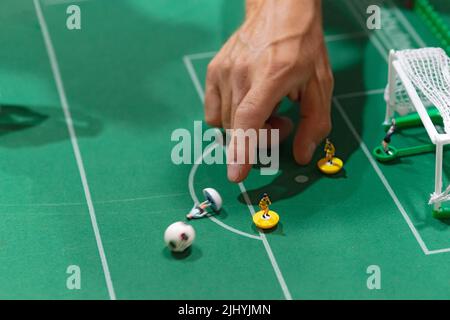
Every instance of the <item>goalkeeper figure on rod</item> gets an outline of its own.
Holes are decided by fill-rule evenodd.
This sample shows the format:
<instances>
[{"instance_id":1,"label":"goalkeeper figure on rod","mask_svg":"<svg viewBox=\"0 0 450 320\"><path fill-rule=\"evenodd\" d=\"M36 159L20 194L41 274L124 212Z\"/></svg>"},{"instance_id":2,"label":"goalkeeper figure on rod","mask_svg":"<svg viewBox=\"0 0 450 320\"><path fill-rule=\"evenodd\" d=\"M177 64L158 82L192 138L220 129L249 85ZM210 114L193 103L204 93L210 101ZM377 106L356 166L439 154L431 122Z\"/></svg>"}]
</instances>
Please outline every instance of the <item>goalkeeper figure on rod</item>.
<instances>
[{"instance_id":1,"label":"goalkeeper figure on rod","mask_svg":"<svg viewBox=\"0 0 450 320\"><path fill-rule=\"evenodd\" d=\"M391 151L389 149L389 143L390 145L392 135L395 133L396 129L396 123L394 117L391 121L391 125L386 134L383 140L382 139L382 144L384 152L389 155L391 154Z\"/></svg>"}]
</instances>

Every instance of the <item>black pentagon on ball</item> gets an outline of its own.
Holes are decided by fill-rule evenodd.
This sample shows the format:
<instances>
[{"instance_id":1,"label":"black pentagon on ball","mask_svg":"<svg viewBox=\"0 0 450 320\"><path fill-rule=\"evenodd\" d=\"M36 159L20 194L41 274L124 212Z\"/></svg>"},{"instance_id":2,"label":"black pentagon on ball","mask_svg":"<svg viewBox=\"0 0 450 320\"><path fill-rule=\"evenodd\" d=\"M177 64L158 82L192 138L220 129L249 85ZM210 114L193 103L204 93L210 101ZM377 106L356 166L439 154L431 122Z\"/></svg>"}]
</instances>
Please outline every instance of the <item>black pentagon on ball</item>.
<instances>
[{"instance_id":1,"label":"black pentagon on ball","mask_svg":"<svg viewBox=\"0 0 450 320\"><path fill-rule=\"evenodd\" d=\"M186 233L182 233L180 236L182 240L186 241L190 238L189 237Z\"/></svg>"}]
</instances>

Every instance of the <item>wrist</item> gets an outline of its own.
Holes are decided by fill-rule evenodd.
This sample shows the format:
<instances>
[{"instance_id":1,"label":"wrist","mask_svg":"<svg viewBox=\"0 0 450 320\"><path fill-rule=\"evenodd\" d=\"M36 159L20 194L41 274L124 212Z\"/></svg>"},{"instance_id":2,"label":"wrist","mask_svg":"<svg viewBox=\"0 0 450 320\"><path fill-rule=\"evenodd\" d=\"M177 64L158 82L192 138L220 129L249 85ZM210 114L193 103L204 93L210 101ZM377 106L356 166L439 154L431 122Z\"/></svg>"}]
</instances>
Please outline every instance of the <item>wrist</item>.
<instances>
[{"instance_id":1,"label":"wrist","mask_svg":"<svg viewBox=\"0 0 450 320\"><path fill-rule=\"evenodd\" d=\"M266 21L264 23L275 24L286 29L295 29L300 31L304 31L319 20L321 20L321 0L246 0L246 16L245 20L249 21L256 17L256 19Z\"/></svg>"}]
</instances>

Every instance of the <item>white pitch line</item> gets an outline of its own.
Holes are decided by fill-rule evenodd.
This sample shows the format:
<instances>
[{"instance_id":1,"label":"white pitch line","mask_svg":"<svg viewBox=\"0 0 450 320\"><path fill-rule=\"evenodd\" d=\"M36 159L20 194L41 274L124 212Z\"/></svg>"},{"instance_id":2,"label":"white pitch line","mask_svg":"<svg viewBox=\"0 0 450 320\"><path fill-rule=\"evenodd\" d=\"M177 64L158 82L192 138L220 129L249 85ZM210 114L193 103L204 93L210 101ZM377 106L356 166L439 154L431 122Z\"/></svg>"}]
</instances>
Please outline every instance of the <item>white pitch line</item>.
<instances>
[{"instance_id":1,"label":"white pitch line","mask_svg":"<svg viewBox=\"0 0 450 320\"><path fill-rule=\"evenodd\" d=\"M373 30L371 34L376 37L377 37L384 49L389 48L394 48L393 44L390 38L385 35L385 29L381 28L380 30ZM362 0L357 0L359 1L353 2L354 6L357 11L358 12L364 14L365 8L369 7L368 6L368 1L366 0L360 1Z\"/></svg>"},{"instance_id":2,"label":"white pitch line","mask_svg":"<svg viewBox=\"0 0 450 320\"><path fill-rule=\"evenodd\" d=\"M388 0L389 3L392 9L393 8L394 9L394 13L400 21L417 43L420 47L426 47L427 45L424 41L419 35L414 28L406 18L404 15L398 8L391 0Z\"/></svg>"},{"instance_id":3,"label":"white pitch line","mask_svg":"<svg viewBox=\"0 0 450 320\"><path fill-rule=\"evenodd\" d=\"M260 241L262 241L262 239L258 236L247 233L234 228L224 223L216 218L212 216L209 216L208 218L220 226L232 232L240 235L245 237Z\"/></svg>"},{"instance_id":4,"label":"white pitch line","mask_svg":"<svg viewBox=\"0 0 450 320\"><path fill-rule=\"evenodd\" d=\"M74 153L81 179L94 233L102 265L108 292L111 300L115 300L116 296L111 278L107 260L102 241L91 196L84 166L71 114L58 64L55 52L44 16L40 5L39 0L33 0L37 17L39 22L46 47L48 56L60 99L61 104L64 114Z\"/></svg>"},{"instance_id":5,"label":"white pitch line","mask_svg":"<svg viewBox=\"0 0 450 320\"><path fill-rule=\"evenodd\" d=\"M122 203L140 201L152 200L162 198L170 198L179 196L183 196L188 193L184 192L183 193L179 193L165 194L150 196L129 198L117 199L103 200L99 200L95 201L95 204L101 204ZM86 202L60 202L58 203L27 203L23 204L11 203L0 203L0 207L52 207L75 206L79 206L84 204Z\"/></svg>"},{"instance_id":6,"label":"white pitch line","mask_svg":"<svg viewBox=\"0 0 450 320\"><path fill-rule=\"evenodd\" d=\"M171 198L180 196L184 196L188 193L184 192L183 192L178 193L166 194L161 194L149 196L136 197L130 198L117 199L103 200L96 200L95 203L98 204L104 204L121 203L132 202L143 201L159 199L164 198Z\"/></svg>"},{"instance_id":7,"label":"white pitch line","mask_svg":"<svg viewBox=\"0 0 450 320\"><path fill-rule=\"evenodd\" d=\"M215 51L212 51L208 52L203 52L191 54L186 55L183 57L191 61L194 60L199 60L208 58L212 58L219 52Z\"/></svg>"},{"instance_id":8,"label":"white pitch line","mask_svg":"<svg viewBox=\"0 0 450 320\"><path fill-rule=\"evenodd\" d=\"M189 192L192 199L195 204L201 203L196 195L194 185L195 175L200 163L203 158L211 153L214 148L214 145L210 145L202 154L202 156L194 162L194 163L189 174L188 183ZM220 226L236 234L253 239L258 240L263 240L259 236L253 235L234 228L226 224L212 216L208 216L209 219Z\"/></svg>"},{"instance_id":9,"label":"white pitch line","mask_svg":"<svg viewBox=\"0 0 450 320\"><path fill-rule=\"evenodd\" d=\"M204 94L203 88L197 76L191 61L188 56L183 56L183 61L187 69L191 79L200 98L203 104L203 102L205 97Z\"/></svg>"},{"instance_id":10,"label":"white pitch line","mask_svg":"<svg viewBox=\"0 0 450 320\"><path fill-rule=\"evenodd\" d=\"M357 92L355 93L345 94L343 95L335 96L333 101L344 119L345 122L352 132L352 133L355 137L355 134L356 130L352 130L349 125L349 123L351 124L350 120L343 109L342 106L339 101L340 98L350 98L354 97L363 96L365 92ZM426 255L436 254L450 252L450 248L446 248L434 250L430 250L427 248L425 243L423 241L426 250L422 249ZM367 94L377 94L384 93L384 89L378 89L380 90L376 90L368 91ZM373 159L371 155L367 156L368 153L370 154L366 146L365 149L360 145L361 149L363 150L365 154L369 159L369 162L371 157ZM409 218L409 216L403 208L403 207L397 197L397 200L406 215L407 215L408 219L404 219L408 222ZM372 161L374 162L371 161L372 166L376 166L379 170L381 172L381 170L378 165L377 165L375 160ZM389 184L383 174L381 173L384 178L380 177L384 185L383 178L389 186ZM357 135L362 142L362 139L357 133ZM394 198L393 199L397 206L398 208L398 205ZM403 216L403 211L399 209ZM375 171L378 173L377 169L375 167ZM419 238L422 239L420 235L419 236ZM420 234L419 233L417 230L417 234ZM394 196L396 197L395 194L394 192ZM352 124L351 126L354 128ZM410 229L412 227L408 224L410 226ZM415 228L414 226L414 230L416 230ZM357 141L359 141L358 138ZM342 113L344 112L345 114ZM367 154L366 151L368 152Z\"/></svg>"},{"instance_id":11,"label":"white pitch line","mask_svg":"<svg viewBox=\"0 0 450 320\"><path fill-rule=\"evenodd\" d=\"M388 191L396 204L423 251L426 255L450 252L450 248L446 248L434 250L429 250L423 240L420 234L414 226L408 215L393 190L376 162L371 155L362 139L357 132L337 99L353 97L360 95L362 93L351 93L349 94L335 96L333 100L339 111L350 129L357 140L360 141L360 147L366 155ZM422 47L426 47L427 46L423 39L418 35L400 10L389 0L391 6L394 10L394 12L404 26L412 35L417 44ZM383 93L385 89L380 89L369 92L372 94ZM355 16L357 16L357 12L355 12L355 8L351 5L347 3L352 10ZM388 49L384 48L386 50L385 54L379 51L385 59L386 55L387 57Z\"/></svg>"},{"instance_id":12,"label":"white pitch line","mask_svg":"<svg viewBox=\"0 0 450 320\"><path fill-rule=\"evenodd\" d=\"M259 233L264 245L266 252L271 263L286 300L292 300L292 297L290 293L281 271L268 241L264 233L260 231ZM200 99L203 105L204 101L204 93L199 81L196 73L189 58L186 55L183 59L185 64L187 68L192 81L196 88ZM249 198L244 184L239 182L239 187L241 191L249 209L251 214L254 215L254 209Z\"/></svg>"},{"instance_id":13,"label":"white pitch line","mask_svg":"<svg viewBox=\"0 0 450 320\"><path fill-rule=\"evenodd\" d=\"M205 58L210 57L211 53L202 54L187 55L183 57L183 61L187 69L191 79L203 104L204 98L204 94L203 89L196 74L195 70L190 59L193 56L198 58L199 57ZM234 233L253 239L262 240L260 237L250 234L234 228L226 224L212 216L207 217L212 221L224 228ZM188 184L191 197L195 203L200 203L195 193L193 180L194 181L195 174L199 165L199 158L194 164L189 175ZM214 146L211 146L205 150L205 153L212 152ZM202 154L201 159L206 155ZM218 134L216 131L216 135ZM215 130L219 131L218 129Z\"/></svg>"},{"instance_id":14,"label":"white pitch line","mask_svg":"<svg viewBox=\"0 0 450 320\"><path fill-rule=\"evenodd\" d=\"M414 29L404 15L392 1L388 0L389 6L392 10L394 14L400 21L400 22L406 30L419 47L425 47L427 46L423 39L419 35ZM390 45L394 39L389 38L389 34L386 34L380 30L382 32L374 32L374 37L376 38L370 37L370 39L377 48L377 49L382 55L384 59L387 59L387 54L392 47ZM351 0L347 4L350 8L355 17L356 17L364 30L365 30L365 26L363 21L361 19L360 12L356 9L363 10L364 5L359 2L354 2ZM385 54L381 53L380 49L376 46L380 45L385 49ZM375 43L374 39L378 38ZM367 0L366 3L370 3ZM378 42L379 39L382 42ZM402 49L408 49L407 47ZM357 5L360 4L360 6Z\"/></svg>"},{"instance_id":15,"label":"white pitch line","mask_svg":"<svg viewBox=\"0 0 450 320\"><path fill-rule=\"evenodd\" d=\"M443 248L445 249L432 250L428 251L427 255L428 253L428 255L437 254L450 252L450 248Z\"/></svg>"},{"instance_id":16,"label":"white pitch line","mask_svg":"<svg viewBox=\"0 0 450 320\"><path fill-rule=\"evenodd\" d=\"M292 297L283 276L276 259L271 248L266 236L263 232L259 231L262 240L267 253L272 264L272 266L283 291L286 300L292 300ZM252 216L256 213L252 205L245 187L243 183L239 183L239 186L250 212Z\"/></svg>"},{"instance_id":17,"label":"white pitch line","mask_svg":"<svg viewBox=\"0 0 450 320\"><path fill-rule=\"evenodd\" d=\"M69 4L74 4L82 2L91 1L89 0L45 0L43 1L45 6L50 6L55 5L66 4L71 3Z\"/></svg>"},{"instance_id":18,"label":"white pitch line","mask_svg":"<svg viewBox=\"0 0 450 320\"><path fill-rule=\"evenodd\" d=\"M347 6L350 10L361 26L366 34L367 34L369 39L378 51L383 58L384 58L386 62L388 62L388 58L387 53L386 55L384 51L385 49L383 45L382 45L376 37L372 37L370 33L366 29L366 25L365 27L364 21L362 21L360 16L358 12L354 6L352 0L346 0L345 2Z\"/></svg>"},{"instance_id":19,"label":"white pitch line","mask_svg":"<svg viewBox=\"0 0 450 320\"><path fill-rule=\"evenodd\" d=\"M416 31L414 28L406 18L404 15L398 8L391 0L387 0L392 8L394 8L394 12L397 17L417 43L420 47L427 47L427 45L425 42ZM442 249L433 250L429 250L426 254L430 255L432 254L436 254L450 252L450 248L444 248Z\"/></svg>"},{"instance_id":20,"label":"white pitch line","mask_svg":"<svg viewBox=\"0 0 450 320\"><path fill-rule=\"evenodd\" d=\"M333 98L333 102L337 108L341 115L343 119L352 133L357 142L359 143L360 147L366 156L375 171L396 205L417 241L424 253L426 254L430 253L428 249L422 238L410 219L398 198L376 162L369 151L366 145L360 136L345 112L337 98Z\"/></svg>"},{"instance_id":21,"label":"white pitch line","mask_svg":"<svg viewBox=\"0 0 450 320\"><path fill-rule=\"evenodd\" d=\"M343 40L360 38L365 37L367 36L367 32L361 31L360 32L346 33L342 34L338 34L325 36L325 41L328 42L342 41Z\"/></svg>"},{"instance_id":22,"label":"white pitch line","mask_svg":"<svg viewBox=\"0 0 450 320\"><path fill-rule=\"evenodd\" d=\"M377 94L384 93L385 89L386 88L379 88L381 89L367 90L369 91L354 92L336 95L334 97L339 99L344 98L351 98Z\"/></svg>"}]
</instances>

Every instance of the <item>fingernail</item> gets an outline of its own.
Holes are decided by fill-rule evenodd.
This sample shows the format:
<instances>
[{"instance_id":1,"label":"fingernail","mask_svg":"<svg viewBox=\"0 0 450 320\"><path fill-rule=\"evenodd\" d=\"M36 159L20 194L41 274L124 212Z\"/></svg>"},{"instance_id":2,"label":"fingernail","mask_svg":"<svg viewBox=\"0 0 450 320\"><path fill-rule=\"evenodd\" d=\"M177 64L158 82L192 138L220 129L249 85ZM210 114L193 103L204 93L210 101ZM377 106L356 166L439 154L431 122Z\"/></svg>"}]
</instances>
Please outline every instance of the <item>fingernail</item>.
<instances>
[{"instance_id":1,"label":"fingernail","mask_svg":"<svg viewBox=\"0 0 450 320\"><path fill-rule=\"evenodd\" d=\"M239 180L241 169L241 165L237 164L229 164L228 167L228 179L231 181L236 182Z\"/></svg>"}]
</instances>

